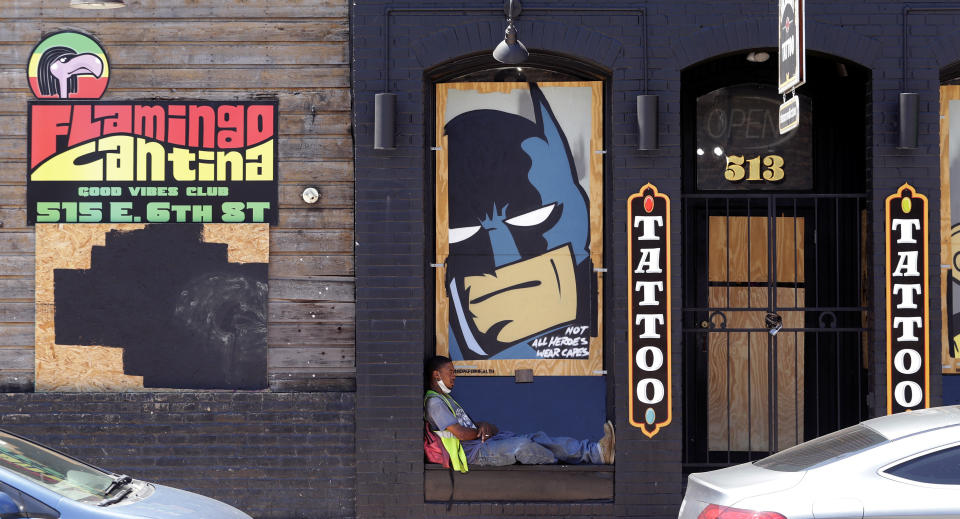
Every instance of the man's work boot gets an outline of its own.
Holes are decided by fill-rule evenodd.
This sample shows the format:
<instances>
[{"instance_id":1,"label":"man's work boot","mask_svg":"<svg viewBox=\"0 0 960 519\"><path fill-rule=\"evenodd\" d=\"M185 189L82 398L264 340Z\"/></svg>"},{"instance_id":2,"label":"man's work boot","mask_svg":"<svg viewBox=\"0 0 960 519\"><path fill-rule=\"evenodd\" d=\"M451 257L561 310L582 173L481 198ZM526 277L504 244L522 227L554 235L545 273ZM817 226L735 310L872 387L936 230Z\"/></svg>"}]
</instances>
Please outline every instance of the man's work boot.
<instances>
[{"instance_id":1,"label":"man's work boot","mask_svg":"<svg viewBox=\"0 0 960 519\"><path fill-rule=\"evenodd\" d=\"M611 421L607 420L604 425L604 436L599 440L598 445L603 463L606 464L614 464L615 458L615 434L614 427Z\"/></svg>"}]
</instances>

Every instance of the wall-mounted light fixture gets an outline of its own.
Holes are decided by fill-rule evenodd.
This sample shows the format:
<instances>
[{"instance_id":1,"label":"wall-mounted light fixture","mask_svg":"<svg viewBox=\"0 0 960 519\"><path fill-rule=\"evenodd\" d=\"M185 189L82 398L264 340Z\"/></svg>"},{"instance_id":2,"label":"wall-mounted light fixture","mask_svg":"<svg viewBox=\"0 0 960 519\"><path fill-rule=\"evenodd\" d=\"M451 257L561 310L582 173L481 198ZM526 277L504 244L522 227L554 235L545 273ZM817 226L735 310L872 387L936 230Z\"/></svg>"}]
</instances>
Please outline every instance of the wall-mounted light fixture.
<instances>
[{"instance_id":1,"label":"wall-mounted light fixture","mask_svg":"<svg viewBox=\"0 0 960 519\"><path fill-rule=\"evenodd\" d=\"M912 149L918 147L919 124L919 95L916 93L899 93L899 139L898 148L903 149Z\"/></svg>"},{"instance_id":2,"label":"wall-mounted light fixture","mask_svg":"<svg viewBox=\"0 0 960 519\"><path fill-rule=\"evenodd\" d=\"M504 40L497 45L493 52L493 58L502 63L509 64L518 64L523 62L529 57L529 53L524 45L518 39L518 32L516 28L513 24L513 20L518 17L522 9L519 0L505 0L504 12L507 17L507 26L505 32Z\"/></svg>"},{"instance_id":3,"label":"wall-mounted light fixture","mask_svg":"<svg viewBox=\"0 0 960 519\"><path fill-rule=\"evenodd\" d=\"M313 204L317 202L320 197L320 193L318 189L314 187L309 187L304 189L302 193L302 198L306 204Z\"/></svg>"},{"instance_id":4,"label":"wall-mounted light fixture","mask_svg":"<svg viewBox=\"0 0 960 519\"><path fill-rule=\"evenodd\" d=\"M125 3L124 0L70 0L70 7L82 9L107 9L124 7Z\"/></svg>"},{"instance_id":5,"label":"wall-mounted light fixture","mask_svg":"<svg viewBox=\"0 0 960 519\"><path fill-rule=\"evenodd\" d=\"M375 110L374 149L395 149L395 121L396 101L397 95L392 93L379 93L375 95Z\"/></svg>"},{"instance_id":6,"label":"wall-mounted light fixture","mask_svg":"<svg viewBox=\"0 0 960 519\"><path fill-rule=\"evenodd\" d=\"M637 96L638 145L638 150L656 150L658 147L658 96L645 94Z\"/></svg>"},{"instance_id":7,"label":"wall-mounted light fixture","mask_svg":"<svg viewBox=\"0 0 960 519\"><path fill-rule=\"evenodd\" d=\"M762 63L768 61L770 57L770 53L763 51L751 51L746 57L746 61L757 63Z\"/></svg>"}]
</instances>

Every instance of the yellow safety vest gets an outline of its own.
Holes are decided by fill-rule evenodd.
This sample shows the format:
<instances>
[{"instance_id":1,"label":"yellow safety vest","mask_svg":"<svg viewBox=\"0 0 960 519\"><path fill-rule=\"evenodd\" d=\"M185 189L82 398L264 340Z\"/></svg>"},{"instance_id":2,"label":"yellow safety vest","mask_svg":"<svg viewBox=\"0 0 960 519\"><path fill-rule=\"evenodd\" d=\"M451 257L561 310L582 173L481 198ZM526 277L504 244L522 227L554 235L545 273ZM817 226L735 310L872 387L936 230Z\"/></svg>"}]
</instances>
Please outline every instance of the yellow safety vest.
<instances>
[{"instance_id":1,"label":"yellow safety vest","mask_svg":"<svg viewBox=\"0 0 960 519\"><path fill-rule=\"evenodd\" d=\"M451 464L451 468L462 473L468 472L468 468L466 456L463 448L459 439L454 436L450 431L434 431L441 441L450 456ZM447 398L432 390L428 390L425 395L424 400L424 406L429 398L437 397L441 399L456 418L456 413L452 405ZM449 398L455 403L455 399Z\"/></svg>"}]
</instances>

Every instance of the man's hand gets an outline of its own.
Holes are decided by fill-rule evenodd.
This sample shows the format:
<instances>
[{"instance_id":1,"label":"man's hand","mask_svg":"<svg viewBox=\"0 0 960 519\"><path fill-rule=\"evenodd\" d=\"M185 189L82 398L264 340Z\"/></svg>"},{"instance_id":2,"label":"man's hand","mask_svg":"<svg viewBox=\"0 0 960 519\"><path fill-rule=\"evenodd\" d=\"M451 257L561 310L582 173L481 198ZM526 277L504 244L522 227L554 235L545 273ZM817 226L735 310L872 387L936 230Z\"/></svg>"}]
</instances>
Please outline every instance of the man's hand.
<instances>
[{"instance_id":1,"label":"man's hand","mask_svg":"<svg viewBox=\"0 0 960 519\"><path fill-rule=\"evenodd\" d=\"M484 441L499 432L495 425L485 422L475 422L476 429L464 427L458 424L453 424L446 428L457 438L462 441L473 440L477 439Z\"/></svg>"},{"instance_id":2,"label":"man's hand","mask_svg":"<svg viewBox=\"0 0 960 519\"><path fill-rule=\"evenodd\" d=\"M477 422L478 437L483 441L493 436L499 432L496 426L492 424L485 422Z\"/></svg>"}]
</instances>

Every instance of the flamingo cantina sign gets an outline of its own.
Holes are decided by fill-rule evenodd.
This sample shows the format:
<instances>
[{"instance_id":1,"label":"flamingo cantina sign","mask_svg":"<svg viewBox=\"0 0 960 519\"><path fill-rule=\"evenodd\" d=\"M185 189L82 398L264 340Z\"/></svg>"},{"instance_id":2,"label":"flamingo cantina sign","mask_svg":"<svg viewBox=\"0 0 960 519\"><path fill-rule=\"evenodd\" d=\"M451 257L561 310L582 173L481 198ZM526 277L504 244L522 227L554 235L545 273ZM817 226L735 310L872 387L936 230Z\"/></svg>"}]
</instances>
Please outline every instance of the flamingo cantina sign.
<instances>
[{"instance_id":1,"label":"flamingo cantina sign","mask_svg":"<svg viewBox=\"0 0 960 519\"><path fill-rule=\"evenodd\" d=\"M80 32L64 31L47 36L35 46L27 66L28 83L36 98L28 103L28 127L27 224L46 223L277 223L278 214L277 150L278 100L230 101L100 101L109 83L110 66L107 54L95 39Z\"/></svg>"}]
</instances>

